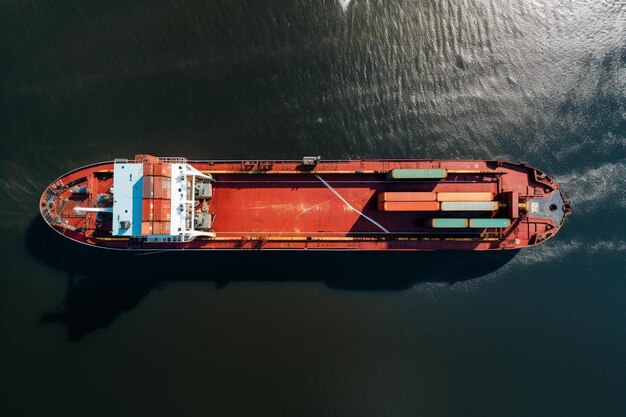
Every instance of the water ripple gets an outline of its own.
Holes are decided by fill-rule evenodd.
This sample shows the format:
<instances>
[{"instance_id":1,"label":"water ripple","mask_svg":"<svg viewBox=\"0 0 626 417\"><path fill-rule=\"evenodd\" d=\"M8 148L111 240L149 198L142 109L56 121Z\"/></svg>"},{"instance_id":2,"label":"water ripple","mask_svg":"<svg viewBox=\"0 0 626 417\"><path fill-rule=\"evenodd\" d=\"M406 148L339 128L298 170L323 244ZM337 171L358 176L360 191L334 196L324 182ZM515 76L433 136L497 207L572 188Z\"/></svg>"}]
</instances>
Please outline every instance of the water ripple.
<instances>
[{"instance_id":1,"label":"water ripple","mask_svg":"<svg viewBox=\"0 0 626 417\"><path fill-rule=\"evenodd\" d=\"M584 213L588 213L609 207L615 206L623 208L626 207L626 167L626 162L622 162L616 163L607 163L594 168L571 172L565 175L558 176L558 181L566 194L571 200L576 212Z\"/></svg>"}]
</instances>

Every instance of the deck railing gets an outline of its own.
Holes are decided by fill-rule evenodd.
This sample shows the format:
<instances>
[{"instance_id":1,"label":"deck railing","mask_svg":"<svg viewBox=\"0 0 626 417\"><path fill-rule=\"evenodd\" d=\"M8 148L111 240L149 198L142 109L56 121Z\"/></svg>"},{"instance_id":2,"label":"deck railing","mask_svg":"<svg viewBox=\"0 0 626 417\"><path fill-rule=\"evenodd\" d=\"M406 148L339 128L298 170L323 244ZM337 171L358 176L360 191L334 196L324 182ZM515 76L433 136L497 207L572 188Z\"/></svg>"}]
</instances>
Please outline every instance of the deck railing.
<instances>
[{"instance_id":1,"label":"deck railing","mask_svg":"<svg viewBox=\"0 0 626 417\"><path fill-rule=\"evenodd\" d=\"M159 157L159 162L170 163L181 163L185 164L187 163L187 159L182 157Z\"/></svg>"}]
</instances>

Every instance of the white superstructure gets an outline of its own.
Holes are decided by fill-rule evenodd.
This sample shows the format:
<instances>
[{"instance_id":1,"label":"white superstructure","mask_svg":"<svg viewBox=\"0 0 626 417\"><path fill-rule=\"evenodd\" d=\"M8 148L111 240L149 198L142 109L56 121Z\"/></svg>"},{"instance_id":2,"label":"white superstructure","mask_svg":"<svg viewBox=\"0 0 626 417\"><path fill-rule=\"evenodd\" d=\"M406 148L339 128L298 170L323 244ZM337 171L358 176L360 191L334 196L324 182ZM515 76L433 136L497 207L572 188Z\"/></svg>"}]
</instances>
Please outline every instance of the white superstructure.
<instances>
[{"instance_id":1,"label":"white superstructure","mask_svg":"<svg viewBox=\"0 0 626 417\"><path fill-rule=\"evenodd\" d=\"M144 163L120 159L116 159L114 165L113 192L114 197L113 208L113 219L112 236L118 236L139 237L147 241L191 241L197 236L203 236L214 237L215 233L204 230L196 230L196 206L200 203L196 198L197 189L202 191L202 197L210 197L212 177L201 172L189 165L185 158L159 158L159 162L169 165L171 172L170 178L171 183L169 233L146 234L142 232L142 223L149 219L142 219L142 205L145 199L144 190Z\"/></svg>"}]
</instances>

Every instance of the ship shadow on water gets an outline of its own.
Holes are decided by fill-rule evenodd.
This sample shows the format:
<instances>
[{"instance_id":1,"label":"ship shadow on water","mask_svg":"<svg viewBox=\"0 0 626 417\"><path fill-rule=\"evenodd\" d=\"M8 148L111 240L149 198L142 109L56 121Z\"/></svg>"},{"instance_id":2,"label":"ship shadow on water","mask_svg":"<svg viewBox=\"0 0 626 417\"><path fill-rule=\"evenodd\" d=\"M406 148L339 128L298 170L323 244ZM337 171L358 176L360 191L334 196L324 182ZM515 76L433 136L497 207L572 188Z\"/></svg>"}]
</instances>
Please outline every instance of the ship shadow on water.
<instances>
[{"instance_id":1,"label":"ship shadow on water","mask_svg":"<svg viewBox=\"0 0 626 417\"><path fill-rule=\"evenodd\" d=\"M43 314L39 323L59 322L69 327L69 339L74 341L95 330L110 325L120 313L134 308L149 291L170 282L183 281L213 281L218 288L233 282L294 281L307 282L322 281L329 287L342 290L401 291L421 283L438 282L453 283L481 277L502 267L516 255L518 251L478 252L398 252L242 251L190 252L132 253L95 249L71 241L51 230L38 215L31 223L25 235L25 246L35 258L51 267L67 272L68 278L66 297L56 309Z\"/></svg>"}]
</instances>

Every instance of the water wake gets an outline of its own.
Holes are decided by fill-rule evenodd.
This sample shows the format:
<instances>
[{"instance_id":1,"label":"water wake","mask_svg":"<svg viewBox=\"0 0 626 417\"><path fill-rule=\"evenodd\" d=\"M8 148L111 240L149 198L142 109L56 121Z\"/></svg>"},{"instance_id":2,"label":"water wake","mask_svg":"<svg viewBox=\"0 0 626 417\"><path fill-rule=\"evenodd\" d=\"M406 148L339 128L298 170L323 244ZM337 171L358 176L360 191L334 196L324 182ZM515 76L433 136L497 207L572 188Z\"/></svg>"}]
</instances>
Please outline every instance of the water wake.
<instances>
[{"instance_id":1,"label":"water wake","mask_svg":"<svg viewBox=\"0 0 626 417\"><path fill-rule=\"evenodd\" d=\"M339 2L343 10L346 11L350 4L352 0L339 0Z\"/></svg>"},{"instance_id":2,"label":"water wake","mask_svg":"<svg viewBox=\"0 0 626 417\"><path fill-rule=\"evenodd\" d=\"M531 267L536 266L541 264L546 265L568 259L572 259L571 256L579 257L584 256L590 257L603 256L622 256L626 249L626 241L622 240L598 240L590 242L585 242L579 239L573 239L569 241L563 242L557 239L534 248L525 249L508 263L496 271L474 280L458 282L451 287L453 291L466 292L470 292L480 289L486 283L492 283L504 279L508 276L521 273Z\"/></svg>"},{"instance_id":3,"label":"water wake","mask_svg":"<svg viewBox=\"0 0 626 417\"><path fill-rule=\"evenodd\" d=\"M626 195L624 191L626 188L626 162L621 161L616 163L607 163L596 168L581 171L577 171L558 177L558 182L562 187L564 192L571 200L577 212L586 213L593 212L605 207L616 205L621 208L626 208Z\"/></svg>"}]
</instances>

